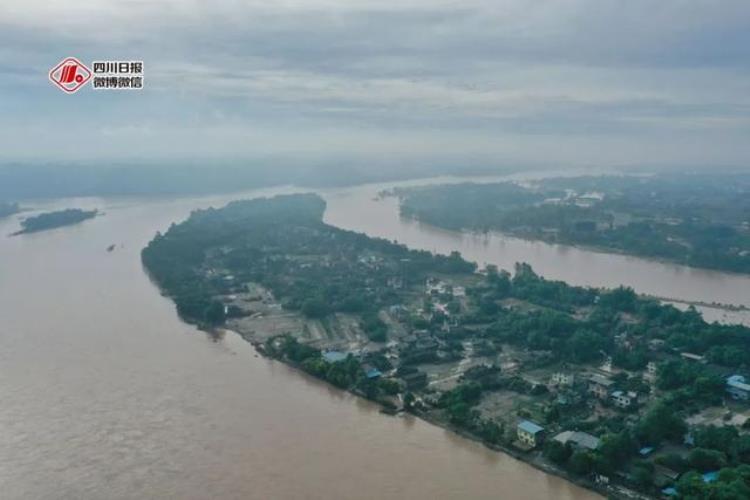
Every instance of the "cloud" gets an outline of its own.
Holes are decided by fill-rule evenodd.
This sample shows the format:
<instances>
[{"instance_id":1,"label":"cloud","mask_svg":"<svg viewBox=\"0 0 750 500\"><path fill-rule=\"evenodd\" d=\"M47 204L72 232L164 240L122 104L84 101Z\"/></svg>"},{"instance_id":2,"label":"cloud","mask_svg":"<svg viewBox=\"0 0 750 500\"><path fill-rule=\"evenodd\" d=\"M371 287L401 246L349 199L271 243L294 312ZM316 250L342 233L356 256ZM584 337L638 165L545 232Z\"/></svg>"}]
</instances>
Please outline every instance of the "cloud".
<instances>
[{"instance_id":1,"label":"cloud","mask_svg":"<svg viewBox=\"0 0 750 500\"><path fill-rule=\"evenodd\" d=\"M708 1L704 0L623 1L607 0L399 0L249 0L84 0L52 3L39 0L5 0L0 7L0 96L0 158L51 157L61 148L83 158L92 155L171 155L195 153L238 156L272 152L313 151L322 158L347 153L375 154L378 148L405 155L451 155L504 160L556 161L561 150L567 162L649 162L648 152L664 163L698 161L746 164L746 139L750 126L750 4L743 0ZM139 58L146 62L146 88L136 95L84 92L66 97L49 85L44 76L49 67L68 54L90 61L96 58ZM91 147L87 142L92 136L108 147Z\"/></svg>"}]
</instances>

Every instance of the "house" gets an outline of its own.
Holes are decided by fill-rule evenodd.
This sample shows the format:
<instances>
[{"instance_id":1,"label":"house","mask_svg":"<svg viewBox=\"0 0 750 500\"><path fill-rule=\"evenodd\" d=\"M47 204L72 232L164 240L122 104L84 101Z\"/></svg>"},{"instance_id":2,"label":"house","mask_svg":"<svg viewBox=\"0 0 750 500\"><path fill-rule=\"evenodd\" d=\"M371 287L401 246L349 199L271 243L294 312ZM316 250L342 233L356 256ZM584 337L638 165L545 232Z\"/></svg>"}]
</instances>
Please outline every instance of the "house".
<instances>
[{"instance_id":1,"label":"house","mask_svg":"<svg viewBox=\"0 0 750 500\"><path fill-rule=\"evenodd\" d=\"M606 399L609 395L614 382L610 379L601 375L595 374L589 378L588 392L593 394L600 399Z\"/></svg>"},{"instance_id":2,"label":"house","mask_svg":"<svg viewBox=\"0 0 750 500\"><path fill-rule=\"evenodd\" d=\"M588 433L577 431L563 431L553 438L554 440L559 442L564 445L570 444L575 449L597 450L600 445L600 439Z\"/></svg>"},{"instance_id":3,"label":"house","mask_svg":"<svg viewBox=\"0 0 750 500\"><path fill-rule=\"evenodd\" d=\"M630 408L633 403L637 402L637 393L630 391L627 392L618 390L612 393L611 397L613 402L618 408L625 409Z\"/></svg>"},{"instance_id":4,"label":"house","mask_svg":"<svg viewBox=\"0 0 750 500\"><path fill-rule=\"evenodd\" d=\"M658 486L665 486L669 484L673 484L679 479L680 473L672 469L662 465L655 464L654 468L655 482Z\"/></svg>"},{"instance_id":5,"label":"house","mask_svg":"<svg viewBox=\"0 0 750 500\"><path fill-rule=\"evenodd\" d=\"M648 342L648 346L650 350L655 351L659 351L663 349L666 342L662 339L653 339L649 341Z\"/></svg>"},{"instance_id":6,"label":"house","mask_svg":"<svg viewBox=\"0 0 750 500\"><path fill-rule=\"evenodd\" d=\"M544 436L544 429L533 422L526 420L522 420L517 427L517 435L518 439L522 444L532 448L542 443Z\"/></svg>"},{"instance_id":7,"label":"house","mask_svg":"<svg viewBox=\"0 0 750 500\"><path fill-rule=\"evenodd\" d=\"M746 383L745 377L741 375L733 375L727 378L727 385L726 390L734 400L748 401L750 398L750 384Z\"/></svg>"},{"instance_id":8,"label":"house","mask_svg":"<svg viewBox=\"0 0 750 500\"><path fill-rule=\"evenodd\" d=\"M641 457L644 458L648 457L654 452L655 448L656 447L650 446L647 446L640 448L638 452Z\"/></svg>"},{"instance_id":9,"label":"house","mask_svg":"<svg viewBox=\"0 0 750 500\"><path fill-rule=\"evenodd\" d=\"M647 363L646 371L643 376L646 381L653 382L657 379L657 365L653 360Z\"/></svg>"},{"instance_id":10,"label":"house","mask_svg":"<svg viewBox=\"0 0 750 500\"><path fill-rule=\"evenodd\" d=\"M439 295L448 293L450 290L449 285L441 280L434 278L428 278L426 282L426 295Z\"/></svg>"},{"instance_id":11,"label":"house","mask_svg":"<svg viewBox=\"0 0 750 500\"><path fill-rule=\"evenodd\" d=\"M342 361L347 358L347 354L339 351L331 351L323 352L322 356L324 360L329 363L333 363Z\"/></svg>"},{"instance_id":12,"label":"house","mask_svg":"<svg viewBox=\"0 0 750 500\"><path fill-rule=\"evenodd\" d=\"M717 481L719 477L719 471L712 471L705 473L702 475L702 479L704 483L711 483Z\"/></svg>"},{"instance_id":13,"label":"house","mask_svg":"<svg viewBox=\"0 0 750 500\"><path fill-rule=\"evenodd\" d=\"M570 373L557 372L552 374L551 379L551 385L556 386L569 386L573 385L574 381L574 374Z\"/></svg>"},{"instance_id":14,"label":"house","mask_svg":"<svg viewBox=\"0 0 750 500\"><path fill-rule=\"evenodd\" d=\"M695 354L687 352L683 352L679 354L682 358L688 361L701 363L705 363L705 359L704 356L702 356Z\"/></svg>"},{"instance_id":15,"label":"house","mask_svg":"<svg viewBox=\"0 0 750 500\"><path fill-rule=\"evenodd\" d=\"M365 373L366 378L370 380L374 380L378 379L382 376L382 372L375 367L367 364L363 366L363 370Z\"/></svg>"}]
</instances>

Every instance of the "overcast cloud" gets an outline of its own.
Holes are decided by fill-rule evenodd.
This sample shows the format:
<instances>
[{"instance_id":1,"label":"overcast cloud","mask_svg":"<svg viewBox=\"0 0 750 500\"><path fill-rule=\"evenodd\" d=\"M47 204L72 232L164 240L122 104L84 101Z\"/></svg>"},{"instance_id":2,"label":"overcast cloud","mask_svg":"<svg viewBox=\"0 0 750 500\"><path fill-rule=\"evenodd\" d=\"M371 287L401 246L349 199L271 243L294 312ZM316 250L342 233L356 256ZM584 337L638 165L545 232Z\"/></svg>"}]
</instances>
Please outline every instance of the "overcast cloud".
<instances>
[{"instance_id":1,"label":"overcast cloud","mask_svg":"<svg viewBox=\"0 0 750 500\"><path fill-rule=\"evenodd\" d=\"M229 0L79 0L75 1L5 0L0 5L0 160L186 158L248 158L266 155L325 158L355 155L430 159L443 156L509 164L515 162L569 165L653 164L745 166L750 155L750 5L746 0L465 0L461 1L391 0L327 0L251 1ZM67 55L82 59L144 59L146 87L142 92L101 93L86 88L74 95L64 95L46 80L49 69Z\"/></svg>"}]
</instances>

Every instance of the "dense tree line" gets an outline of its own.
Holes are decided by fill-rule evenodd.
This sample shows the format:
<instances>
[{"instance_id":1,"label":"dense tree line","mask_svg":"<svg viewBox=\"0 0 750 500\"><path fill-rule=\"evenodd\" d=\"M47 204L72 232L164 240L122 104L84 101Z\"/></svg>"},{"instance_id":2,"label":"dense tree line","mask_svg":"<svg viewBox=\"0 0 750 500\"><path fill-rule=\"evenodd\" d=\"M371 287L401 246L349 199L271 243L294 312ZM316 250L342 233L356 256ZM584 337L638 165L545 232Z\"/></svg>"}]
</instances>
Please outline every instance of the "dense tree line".
<instances>
[{"instance_id":1,"label":"dense tree line","mask_svg":"<svg viewBox=\"0 0 750 500\"><path fill-rule=\"evenodd\" d=\"M43 213L36 216L29 217L21 221L22 230L15 234L36 232L74 224L75 224L94 217L98 214L97 210L66 209L59 211Z\"/></svg>"},{"instance_id":2,"label":"dense tree line","mask_svg":"<svg viewBox=\"0 0 750 500\"><path fill-rule=\"evenodd\" d=\"M490 266L484 283L467 291L478 304L477 312L466 320L471 323L484 324L485 337L539 351L553 351L565 360L575 362L588 362L610 356L615 364L626 369L643 369L649 360L655 360L666 352L686 351L704 355L713 363L735 369L746 369L750 364L750 328L740 325L726 325L706 322L693 308L681 311L670 305L661 305L657 301L639 297L632 289L624 287L602 291L590 288L572 286L560 281L551 281L539 276L526 264L517 264L514 276ZM508 298L519 299L541 307L526 309L500 307L501 300ZM704 375L697 380L709 379L702 391L707 394L719 384L717 377ZM680 378L682 385L674 385L668 389L676 389L696 379L695 367L686 367L692 372ZM652 351L651 341L664 342L661 351ZM582 309L588 311L585 317L577 316L572 312ZM664 371L671 370L672 365L668 365ZM617 339L627 339L627 344Z\"/></svg>"},{"instance_id":3,"label":"dense tree line","mask_svg":"<svg viewBox=\"0 0 750 500\"><path fill-rule=\"evenodd\" d=\"M319 196L309 194L229 203L225 208L195 211L184 223L171 226L165 234L158 234L142 252L142 261L158 284L175 300L180 315L187 320L210 325L220 324L225 318L220 312L217 297L244 283L253 282L268 287L287 309L299 311L309 318L322 318L336 312L361 314L364 330L375 340L384 340L384 326L377 316L380 307L400 303L399 290L423 281L427 273L472 273L477 265L466 261L456 252L447 256L412 250L389 241L335 228L321 222L325 204Z\"/></svg>"},{"instance_id":4,"label":"dense tree line","mask_svg":"<svg viewBox=\"0 0 750 500\"><path fill-rule=\"evenodd\" d=\"M624 177L586 177L542 180L531 189L509 182L492 184L462 184L396 190L402 201L401 213L441 227L484 231L495 229L541 239L593 246L638 255L662 258L693 266L750 273L750 175L686 175L664 174L646 178ZM570 189L582 194L589 193L604 194L603 200L597 196L581 201L565 199Z\"/></svg>"}]
</instances>

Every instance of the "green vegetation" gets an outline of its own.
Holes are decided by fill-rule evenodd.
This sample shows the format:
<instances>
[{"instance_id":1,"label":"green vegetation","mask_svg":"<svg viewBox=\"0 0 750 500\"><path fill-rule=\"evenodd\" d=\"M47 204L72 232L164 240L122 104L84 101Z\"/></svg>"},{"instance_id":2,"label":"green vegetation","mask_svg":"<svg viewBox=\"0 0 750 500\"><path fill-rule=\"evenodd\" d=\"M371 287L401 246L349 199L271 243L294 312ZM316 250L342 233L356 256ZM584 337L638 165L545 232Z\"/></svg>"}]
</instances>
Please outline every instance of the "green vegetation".
<instances>
[{"instance_id":1,"label":"green vegetation","mask_svg":"<svg viewBox=\"0 0 750 500\"><path fill-rule=\"evenodd\" d=\"M142 252L142 261L160 287L175 300L179 314L187 320L209 328L245 314L236 304L237 296L260 287L273 294L272 300L306 324L329 325L339 315L347 316L359 333L343 342L307 334L304 327L266 338L261 345L265 352L334 385L380 402L391 410L399 406L471 435L493 446L513 447L518 418L533 419L550 433L566 430L584 431L601 440L599 447L575 448L548 439L542 456L568 473L591 478L597 475L653 495L665 484L674 485L683 498L727 498L746 487L746 469L750 464L750 435L736 426L687 425L686 417L726 403L725 376L750 370L750 329L741 325L708 324L693 308L685 311L639 296L630 288L603 290L574 286L540 277L528 264L517 264L512 274L489 265L481 274L457 253L441 257L323 224L324 201L316 195L295 195L230 203L225 208L196 211L184 222L155 237ZM601 365L607 363L608 390L600 396L588 386L591 380L604 377ZM576 375L565 387L547 383L554 372ZM715 482L697 484L695 474L720 471ZM618 406L614 391L632 396L633 404ZM683 476L664 483L662 467ZM655 457L640 449L669 449Z\"/></svg>"},{"instance_id":2,"label":"green vegetation","mask_svg":"<svg viewBox=\"0 0 750 500\"><path fill-rule=\"evenodd\" d=\"M66 209L66 210L44 213L24 219L21 223L22 229L14 234L22 234L42 231L79 223L83 221L94 217L98 214L97 210L86 211L79 209Z\"/></svg>"},{"instance_id":3,"label":"green vegetation","mask_svg":"<svg viewBox=\"0 0 750 500\"><path fill-rule=\"evenodd\" d=\"M579 244L630 254L664 259L692 266L750 273L750 175L686 175L668 174L645 178L625 177L588 177L544 180L529 188L510 183L445 185L395 190L402 200L402 214L445 228L485 231L495 229L526 237L570 244Z\"/></svg>"},{"instance_id":4,"label":"green vegetation","mask_svg":"<svg viewBox=\"0 0 750 500\"><path fill-rule=\"evenodd\" d=\"M469 291L480 305L476 313L466 318L470 322L485 323L484 335L489 339L540 351L553 351L567 361L579 363L600 359L602 351L613 357L614 365L629 369L644 368L654 355L649 346L650 341L657 341L663 350L675 352L685 351L705 355L712 362L734 368L747 368L750 363L750 329L740 325L709 324L693 309L683 312L670 305L661 305L656 301L638 297L632 289L622 287L608 291L572 286L563 282L547 280L539 276L526 264L518 264L513 275L490 266L485 284ZM708 369L698 365L691 364L685 368L689 373L674 376L676 380L664 381L665 389L677 389L700 379L696 370ZM497 308L498 301L508 298L522 299L546 307L527 311ZM586 308L588 313L585 319L576 319L571 313L578 308ZM682 361L675 361L665 366L664 377L672 377L672 367ZM632 320L623 321L626 316Z\"/></svg>"},{"instance_id":5,"label":"green vegetation","mask_svg":"<svg viewBox=\"0 0 750 500\"><path fill-rule=\"evenodd\" d=\"M384 306L398 303L399 298L394 287L385 284L409 280L422 283L427 272L471 273L476 265L465 261L456 253L446 257L408 249L404 246L326 225L321 220L326 203L319 197L311 194L286 196L231 203L221 210L210 209L194 212L186 222L170 228L164 235L158 234L142 252L143 262L155 280L176 302L178 311L185 320L215 326L225 319L216 306L216 297L227 291L233 282L255 282L269 288L288 310L299 311L309 318L322 318L336 311L361 314L364 327L373 340L384 338L384 326L377 316L377 311Z\"/></svg>"}]
</instances>

